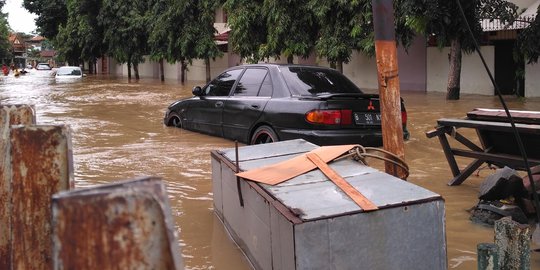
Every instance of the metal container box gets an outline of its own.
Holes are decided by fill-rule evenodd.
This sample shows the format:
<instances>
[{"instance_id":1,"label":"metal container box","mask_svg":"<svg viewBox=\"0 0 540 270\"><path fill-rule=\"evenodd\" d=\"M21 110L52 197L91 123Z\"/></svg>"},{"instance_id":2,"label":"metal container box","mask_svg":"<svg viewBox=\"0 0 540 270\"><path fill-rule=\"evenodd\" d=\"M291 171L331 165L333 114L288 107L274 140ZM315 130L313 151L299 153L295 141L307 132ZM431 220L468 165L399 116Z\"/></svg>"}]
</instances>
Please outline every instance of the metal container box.
<instances>
[{"instance_id":1,"label":"metal container box","mask_svg":"<svg viewBox=\"0 0 540 270\"><path fill-rule=\"evenodd\" d=\"M342 159L328 165L381 209L366 213L317 169L275 186L237 179L235 149L212 151L212 175L215 212L231 235L256 269L417 269L447 269L444 200L440 195L370 167L362 165L351 159ZM292 140L275 143L240 147L238 151L239 169L244 171L283 161L319 147L303 140Z\"/></svg>"}]
</instances>

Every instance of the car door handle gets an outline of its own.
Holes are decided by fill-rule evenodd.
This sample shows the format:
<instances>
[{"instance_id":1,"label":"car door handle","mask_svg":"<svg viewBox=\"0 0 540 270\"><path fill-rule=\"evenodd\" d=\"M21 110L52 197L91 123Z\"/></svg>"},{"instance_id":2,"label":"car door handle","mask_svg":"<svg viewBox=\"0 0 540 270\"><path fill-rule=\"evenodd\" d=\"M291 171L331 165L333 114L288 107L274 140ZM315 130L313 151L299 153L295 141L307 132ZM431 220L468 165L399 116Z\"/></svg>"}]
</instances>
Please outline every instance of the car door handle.
<instances>
[{"instance_id":1,"label":"car door handle","mask_svg":"<svg viewBox=\"0 0 540 270\"><path fill-rule=\"evenodd\" d=\"M259 109L260 106L256 104L252 104L254 105L251 105L251 108L255 109Z\"/></svg>"},{"instance_id":2,"label":"car door handle","mask_svg":"<svg viewBox=\"0 0 540 270\"><path fill-rule=\"evenodd\" d=\"M215 103L215 107L218 108L223 107L223 104L225 104L221 101L219 101Z\"/></svg>"}]
</instances>

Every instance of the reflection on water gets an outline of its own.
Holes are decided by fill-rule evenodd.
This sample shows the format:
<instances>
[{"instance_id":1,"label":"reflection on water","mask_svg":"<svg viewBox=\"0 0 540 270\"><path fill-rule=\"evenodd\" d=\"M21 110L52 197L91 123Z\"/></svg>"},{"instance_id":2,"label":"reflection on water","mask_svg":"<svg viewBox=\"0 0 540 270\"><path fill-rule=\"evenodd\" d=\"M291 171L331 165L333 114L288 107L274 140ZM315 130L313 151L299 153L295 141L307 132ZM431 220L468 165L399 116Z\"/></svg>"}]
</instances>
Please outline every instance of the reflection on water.
<instances>
[{"instance_id":1,"label":"reflection on water","mask_svg":"<svg viewBox=\"0 0 540 270\"><path fill-rule=\"evenodd\" d=\"M57 83L54 78L32 73L19 77L0 77L0 104L35 104L38 124L65 124L71 126L72 134L76 187L85 187L147 175L159 176L166 181L185 263L187 269L250 269L249 265L240 251L229 238L222 225L212 212L210 150L234 147L234 142L179 129L163 127L162 120L165 107L178 98L191 95L192 84L183 86L174 82L163 83L153 80L143 80L139 82L129 82L125 79L90 76L79 82ZM443 93L428 94L404 93L408 115L411 139L405 143L406 159L411 169L409 181L443 195L446 203L446 226L448 247L448 264L450 269L476 269L476 244L483 242L493 242L493 228L472 224L468 219L467 210L476 204L478 186L482 179L491 172L487 169L481 170L478 177L473 176L460 186L450 187L446 186L451 174L437 139L427 139L424 133L434 127L437 119L443 117L463 117L466 112L476 107L501 108L496 97L462 95L461 101L446 101ZM513 109L540 110L540 99L520 99L508 97L509 106ZM540 267L540 255L536 252L532 257L533 269Z\"/></svg>"}]
</instances>

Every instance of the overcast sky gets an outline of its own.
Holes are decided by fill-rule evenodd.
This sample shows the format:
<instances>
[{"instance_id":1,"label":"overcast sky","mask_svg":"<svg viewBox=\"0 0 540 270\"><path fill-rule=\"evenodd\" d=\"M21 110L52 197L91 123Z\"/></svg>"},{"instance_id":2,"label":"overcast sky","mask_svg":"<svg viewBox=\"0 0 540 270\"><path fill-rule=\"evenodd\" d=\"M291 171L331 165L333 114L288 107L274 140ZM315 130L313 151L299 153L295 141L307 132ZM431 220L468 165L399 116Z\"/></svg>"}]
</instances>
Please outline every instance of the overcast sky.
<instances>
[{"instance_id":1,"label":"overcast sky","mask_svg":"<svg viewBox=\"0 0 540 270\"><path fill-rule=\"evenodd\" d=\"M2 11L9 14L8 19L10 26L13 30L17 32L31 33L36 29L35 25L34 20L36 16L34 14L30 14L27 10L22 7L23 0L7 0L5 5Z\"/></svg>"}]
</instances>

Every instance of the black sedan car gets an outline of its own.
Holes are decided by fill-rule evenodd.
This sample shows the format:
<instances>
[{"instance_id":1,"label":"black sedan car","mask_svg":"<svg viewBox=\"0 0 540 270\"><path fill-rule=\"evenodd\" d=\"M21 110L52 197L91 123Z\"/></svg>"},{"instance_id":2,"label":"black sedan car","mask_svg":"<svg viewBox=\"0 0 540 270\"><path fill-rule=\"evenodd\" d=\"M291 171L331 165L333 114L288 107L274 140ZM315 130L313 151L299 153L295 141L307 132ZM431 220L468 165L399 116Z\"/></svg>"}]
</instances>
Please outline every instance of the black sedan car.
<instances>
[{"instance_id":1,"label":"black sedan car","mask_svg":"<svg viewBox=\"0 0 540 270\"><path fill-rule=\"evenodd\" d=\"M226 138L248 144L255 144L302 138L318 145L349 144L360 144L366 146L382 146L381 118L378 95L365 94L345 76L333 69L311 66L264 64L254 64L234 67L226 70L205 86L193 88L193 97L176 101L169 106L164 116L164 124ZM402 100L402 120L405 139L409 136L406 126L406 112Z\"/></svg>"}]
</instances>

